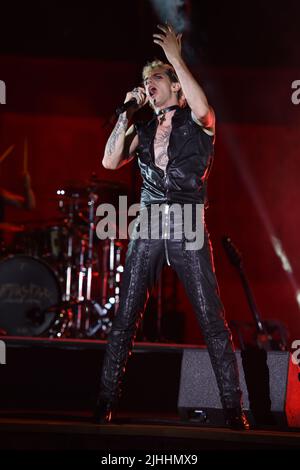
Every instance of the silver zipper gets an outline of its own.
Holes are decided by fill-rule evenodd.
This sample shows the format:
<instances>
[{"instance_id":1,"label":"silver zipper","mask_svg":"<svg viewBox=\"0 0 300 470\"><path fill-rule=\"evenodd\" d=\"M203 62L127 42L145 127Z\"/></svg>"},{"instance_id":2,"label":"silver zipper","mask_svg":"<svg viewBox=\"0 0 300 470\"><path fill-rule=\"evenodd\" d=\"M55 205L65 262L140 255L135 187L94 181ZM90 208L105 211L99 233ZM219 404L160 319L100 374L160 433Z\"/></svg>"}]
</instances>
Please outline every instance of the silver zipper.
<instances>
[{"instance_id":1,"label":"silver zipper","mask_svg":"<svg viewBox=\"0 0 300 470\"><path fill-rule=\"evenodd\" d=\"M163 233L164 243L165 253L166 259L168 266L171 266L169 258L169 256L167 244L167 239L169 231L169 210L170 208L168 204L165 204L164 212L164 216Z\"/></svg>"}]
</instances>

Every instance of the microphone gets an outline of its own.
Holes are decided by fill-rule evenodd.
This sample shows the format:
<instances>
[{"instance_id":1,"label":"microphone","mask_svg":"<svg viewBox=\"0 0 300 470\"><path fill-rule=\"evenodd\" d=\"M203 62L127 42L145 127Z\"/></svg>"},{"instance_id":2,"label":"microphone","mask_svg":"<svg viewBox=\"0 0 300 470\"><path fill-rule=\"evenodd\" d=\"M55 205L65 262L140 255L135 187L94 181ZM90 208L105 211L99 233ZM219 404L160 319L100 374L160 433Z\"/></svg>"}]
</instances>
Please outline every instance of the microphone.
<instances>
[{"instance_id":1,"label":"microphone","mask_svg":"<svg viewBox=\"0 0 300 470\"><path fill-rule=\"evenodd\" d=\"M116 107L115 114L118 116L129 109L129 108L137 106L137 100L134 98L131 99L117 108Z\"/></svg>"}]
</instances>

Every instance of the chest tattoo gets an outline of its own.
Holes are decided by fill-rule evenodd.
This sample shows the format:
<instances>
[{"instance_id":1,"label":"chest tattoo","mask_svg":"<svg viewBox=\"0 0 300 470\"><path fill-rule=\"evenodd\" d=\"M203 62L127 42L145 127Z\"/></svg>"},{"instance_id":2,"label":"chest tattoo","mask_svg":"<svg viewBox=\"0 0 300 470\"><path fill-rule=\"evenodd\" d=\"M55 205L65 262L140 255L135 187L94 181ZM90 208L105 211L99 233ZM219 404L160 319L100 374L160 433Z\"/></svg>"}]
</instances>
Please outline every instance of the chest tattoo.
<instances>
[{"instance_id":1,"label":"chest tattoo","mask_svg":"<svg viewBox=\"0 0 300 470\"><path fill-rule=\"evenodd\" d=\"M154 148L155 164L165 172L168 161L168 155L167 151L169 143L169 140L171 132L171 125L166 126L158 126L156 134L154 141Z\"/></svg>"}]
</instances>

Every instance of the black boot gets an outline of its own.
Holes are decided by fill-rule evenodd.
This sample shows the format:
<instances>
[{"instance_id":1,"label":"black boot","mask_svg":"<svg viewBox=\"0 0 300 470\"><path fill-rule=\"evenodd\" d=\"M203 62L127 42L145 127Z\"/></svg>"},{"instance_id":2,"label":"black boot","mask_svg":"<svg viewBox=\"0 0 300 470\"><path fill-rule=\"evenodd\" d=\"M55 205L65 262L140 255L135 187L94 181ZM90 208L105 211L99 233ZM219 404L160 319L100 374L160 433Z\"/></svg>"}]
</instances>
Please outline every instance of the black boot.
<instances>
[{"instance_id":1,"label":"black boot","mask_svg":"<svg viewBox=\"0 0 300 470\"><path fill-rule=\"evenodd\" d=\"M250 426L245 414L240 406L235 408L225 408L224 412L225 416L225 421L228 426L232 429L237 430L249 430Z\"/></svg>"},{"instance_id":2,"label":"black boot","mask_svg":"<svg viewBox=\"0 0 300 470\"><path fill-rule=\"evenodd\" d=\"M112 418L113 407L111 403L102 401L98 401L94 410L93 419L94 422L98 424L106 424L111 422Z\"/></svg>"}]
</instances>

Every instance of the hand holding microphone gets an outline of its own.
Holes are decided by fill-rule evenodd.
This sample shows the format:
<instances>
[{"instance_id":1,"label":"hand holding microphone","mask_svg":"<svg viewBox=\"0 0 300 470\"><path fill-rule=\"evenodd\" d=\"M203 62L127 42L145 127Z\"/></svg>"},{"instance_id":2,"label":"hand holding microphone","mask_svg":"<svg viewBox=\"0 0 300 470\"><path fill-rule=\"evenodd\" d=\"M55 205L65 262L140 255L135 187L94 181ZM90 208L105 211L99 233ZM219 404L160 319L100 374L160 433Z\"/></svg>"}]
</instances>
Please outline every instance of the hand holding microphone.
<instances>
[{"instance_id":1,"label":"hand holding microphone","mask_svg":"<svg viewBox=\"0 0 300 470\"><path fill-rule=\"evenodd\" d=\"M149 98L146 94L145 89L142 87L137 87L132 90L132 91L127 93L126 95L125 102L120 106L116 109L115 114L119 115L128 110L131 109L134 111L136 111L142 107L148 102Z\"/></svg>"}]
</instances>

